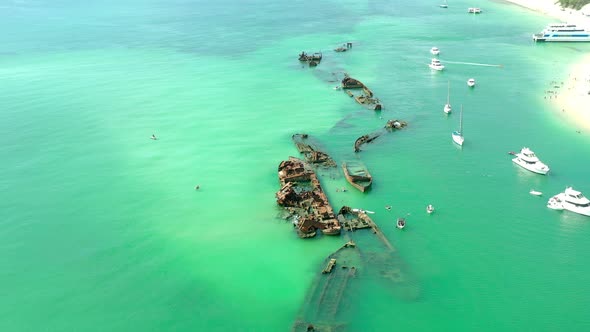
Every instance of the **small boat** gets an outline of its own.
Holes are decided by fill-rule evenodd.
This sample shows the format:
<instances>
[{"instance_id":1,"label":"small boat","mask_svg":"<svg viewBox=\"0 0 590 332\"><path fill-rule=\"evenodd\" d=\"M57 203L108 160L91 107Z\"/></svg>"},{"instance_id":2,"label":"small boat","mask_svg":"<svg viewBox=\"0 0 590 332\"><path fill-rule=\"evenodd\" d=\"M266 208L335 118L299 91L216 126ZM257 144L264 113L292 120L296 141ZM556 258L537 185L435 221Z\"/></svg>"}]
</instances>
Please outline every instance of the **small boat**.
<instances>
[{"instance_id":1,"label":"small boat","mask_svg":"<svg viewBox=\"0 0 590 332\"><path fill-rule=\"evenodd\" d=\"M360 162L351 161L345 162L342 165L345 177L349 183L362 192L364 192L370 188L372 184L372 177L367 168Z\"/></svg>"},{"instance_id":2,"label":"small boat","mask_svg":"<svg viewBox=\"0 0 590 332\"><path fill-rule=\"evenodd\" d=\"M548 173L550 169L546 164L542 163L533 151L527 147L523 147L519 153L513 154L516 156L512 160L514 163L532 172L544 175Z\"/></svg>"},{"instance_id":3,"label":"small boat","mask_svg":"<svg viewBox=\"0 0 590 332\"><path fill-rule=\"evenodd\" d=\"M404 228L406 223L404 218L398 218L396 223L396 227L400 229L403 229Z\"/></svg>"},{"instance_id":4,"label":"small boat","mask_svg":"<svg viewBox=\"0 0 590 332\"><path fill-rule=\"evenodd\" d=\"M438 55L440 52L439 48L435 47L432 47L430 51L430 53L434 55Z\"/></svg>"},{"instance_id":5,"label":"small boat","mask_svg":"<svg viewBox=\"0 0 590 332\"><path fill-rule=\"evenodd\" d=\"M443 3L439 5L439 7L444 8L448 8L447 0L443 0L445 1Z\"/></svg>"},{"instance_id":6,"label":"small boat","mask_svg":"<svg viewBox=\"0 0 590 332\"><path fill-rule=\"evenodd\" d=\"M479 8L474 7L470 7L469 9L468 7L468 13L479 14L483 11Z\"/></svg>"},{"instance_id":7,"label":"small boat","mask_svg":"<svg viewBox=\"0 0 590 332\"><path fill-rule=\"evenodd\" d=\"M534 190L530 190L530 192L529 192L531 195L540 196L542 195L542 192Z\"/></svg>"},{"instance_id":8,"label":"small boat","mask_svg":"<svg viewBox=\"0 0 590 332\"><path fill-rule=\"evenodd\" d=\"M430 63L429 66L431 69L439 71L441 71L446 67L439 61L441 60L435 59L437 58L432 58Z\"/></svg>"},{"instance_id":9,"label":"small boat","mask_svg":"<svg viewBox=\"0 0 590 332\"><path fill-rule=\"evenodd\" d=\"M548 201L547 206L552 209L560 210L564 209L572 212L587 216L590 216L590 200L587 198L579 191L574 190L572 187L566 187L565 191L554 196Z\"/></svg>"},{"instance_id":10,"label":"small boat","mask_svg":"<svg viewBox=\"0 0 590 332\"><path fill-rule=\"evenodd\" d=\"M155 140L157 140L157 138L154 133L150 138L150 139Z\"/></svg>"},{"instance_id":11,"label":"small boat","mask_svg":"<svg viewBox=\"0 0 590 332\"><path fill-rule=\"evenodd\" d=\"M460 146L462 146L464 141L463 132L462 127L463 129L462 121L462 117L463 109L461 104L460 119L460 124L458 132L457 130L452 132L452 138L454 142Z\"/></svg>"},{"instance_id":12,"label":"small boat","mask_svg":"<svg viewBox=\"0 0 590 332\"><path fill-rule=\"evenodd\" d=\"M427 213L430 214L434 212L434 208L430 203L426 208Z\"/></svg>"},{"instance_id":13,"label":"small boat","mask_svg":"<svg viewBox=\"0 0 590 332\"><path fill-rule=\"evenodd\" d=\"M448 114L451 113L452 109L450 102L450 81L448 81L448 87L447 102L444 107L443 109L444 113Z\"/></svg>"},{"instance_id":14,"label":"small boat","mask_svg":"<svg viewBox=\"0 0 590 332\"><path fill-rule=\"evenodd\" d=\"M470 87L474 87L476 83L475 80L476 79L471 78L467 80L467 85Z\"/></svg>"}]
</instances>

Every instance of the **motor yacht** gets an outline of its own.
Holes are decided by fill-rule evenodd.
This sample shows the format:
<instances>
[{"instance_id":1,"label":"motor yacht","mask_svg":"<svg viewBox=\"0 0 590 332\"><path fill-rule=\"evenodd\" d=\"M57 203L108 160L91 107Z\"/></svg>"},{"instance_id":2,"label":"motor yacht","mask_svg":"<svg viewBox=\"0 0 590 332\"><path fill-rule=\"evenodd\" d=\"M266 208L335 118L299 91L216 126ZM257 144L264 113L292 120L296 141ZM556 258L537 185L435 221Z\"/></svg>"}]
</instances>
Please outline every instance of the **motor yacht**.
<instances>
[{"instance_id":1,"label":"motor yacht","mask_svg":"<svg viewBox=\"0 0 590 332\"><path fill-rule=\"evenodd\" d=\"M434 58L433 58L430 63L429 66L431 69L439 71L442 71L445 67L438 59Z\"/></svg>"},{"instance_id":2,"label":"motor yacht","mask_svg":"<svg viewBox=\"0 0 590 332\"><path fill-rule=\"evenodd\" d=\"M467 80L467 85L470 87L474 87L476 83L475 80L476 79L471 78Z\"/></svg>"},{"instance_id":3,"label":"motor yacht","mask_svg":"<svg viewBox=\"0 0 590 332\"><path fill-rule=\"evenodd\" d=\"M579 191L574 190L572 187L566 187L565 191L554 196L547 202L547 207L558 210L564 209L576 213L587 216L590 216L590 200L587 198Z\"/></svg>"},{"instance_id":4,"label":"motor yacht","mask_svg":"<svg viewBox=\"0 0 590 332\"><path fill-rule=\"evenodd\" d=\"M519 153L515 153L515 158L511 159L514 163L532 172L544 175L548 173L550 169L546 164L542 163L536 155L530 148L524 147Z\"/></svg>"},{"instance_id":5,"label":"motor yacht","mask_svg":"<svg viewBox=\"0 0 590 332\"><path fill-rule=\"evenodd\" d=\"M440 53L440 49L436 47L432 47L430 51L430 53L434 55L438 55Z\"/></svg>"},{"instance_id":6,"label":"motor yacht","mask_svg":"<svg viewBox=\"0 0 590 332\"><path fill-rule=\"evenodd\" d=\"M468 9L468 13L479 14L483 11L479 8L471 7L469 8Z\"/></svg>"}]
</instances>

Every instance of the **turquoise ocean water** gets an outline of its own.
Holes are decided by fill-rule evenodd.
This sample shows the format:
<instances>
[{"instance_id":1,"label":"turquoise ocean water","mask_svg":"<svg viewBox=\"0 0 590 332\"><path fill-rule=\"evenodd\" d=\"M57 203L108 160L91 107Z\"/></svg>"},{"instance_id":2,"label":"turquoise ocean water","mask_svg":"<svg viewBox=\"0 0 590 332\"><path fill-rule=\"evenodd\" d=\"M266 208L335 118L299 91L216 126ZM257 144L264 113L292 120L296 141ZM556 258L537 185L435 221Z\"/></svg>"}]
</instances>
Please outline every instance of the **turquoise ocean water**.
<instances>
[{"instance_id":1,"label":"turquoise ocean water","mask_svg":"<svg viewBox=\"0 0 590 332\"><path fill-rule=\"evenodd\" d=\"M282 220L273 194L278 190L277 167L281 160L298 154L289 137L302 131L315 137L338 162L353 157L352 144L357 137L381 128L388 118L409 121L406 129L381 137L358 154L376 179L370 193L335 191L346 184L343 177L322 173L321 181L336 210L343 204L375 211L373 218L397 250L419 292L411 298L400 296L377 281L358 277L345 318L349 331L500 331L588 331L590 218L545 208L547 198L570 184L590 195L588 134L554 111L543 97L551 81L566 80L568 66L590 51L590 44L533 44L530 35L555 20L503 2L450 1L448 10L440 9L437 1L318 1L310 3L275 1L106 0L89 4L73 0L0 2L0 118L2 174L0 178L0 331L288 331L324 258L344 243L343 238L298 239L287 221ZM366 110L335 89L334 73L344 72L366 83L385 107L378 113ZM533 175L512 164L508 153L529 145L553 169L548 176ZM457 127L459 105L464 106L464 149L454 147L449 134ZM296 58L301 51L323 51L324 59L316 69L301 65ZM433 74L428 67L431 46L439 46L446 71ZM442 112L449 80L455 113L447 116ZM346 41L353 41L352 51L338 54L331 50ZM392 221L405 214L409 226L401 233ZM465 8L479 5L485 12L478 16L468 15ZM438 210L429 217L423 208L431 202ZM474 66L454 62L499 64L503 67ZM478 85L470 91L464 81L475 77ZM545 192L542 198L527 194L531 188Z\"/></svg>"}]
</instances>

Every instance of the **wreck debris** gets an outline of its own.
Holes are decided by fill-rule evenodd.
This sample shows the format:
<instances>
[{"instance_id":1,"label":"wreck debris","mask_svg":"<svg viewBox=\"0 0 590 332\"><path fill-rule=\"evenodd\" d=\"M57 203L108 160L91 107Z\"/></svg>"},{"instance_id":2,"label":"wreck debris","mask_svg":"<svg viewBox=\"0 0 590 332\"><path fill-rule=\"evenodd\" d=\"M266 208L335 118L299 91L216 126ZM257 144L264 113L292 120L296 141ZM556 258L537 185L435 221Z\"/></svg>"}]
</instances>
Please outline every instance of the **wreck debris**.
<instances>
[{"instance_id":1,"label":"wreck debris","mask_svg":"<svg viewBox=\"0 0 590 332\"><path fill-rule=\"evenodd\" d=\"M345 76L342 80L341 85L342 89L363 89L359 96L355 96L350 90L344 90L350 97L354 97L355 101L364 106L370 109L375 110L381 110L382 106L378 98L375 98L372 91L365 85L360 81L348 76L346 73Z\"/></svg>"},{"instance_id":2,"label":"wreck debris","mask_svg":"<svg viewBox=\"0 0 590 332\"><path fill-rule=\"evenodd\" d=\"M354 152L358 152L362 150L360 150L360 146L366 143L370 143L371 142L383 134L382 132L375 132L370 134L364 135L358 138L357 139L354 144Z\"/></svg>"},{"instance_id":3,"label":"wreck debris","mask_svg":"<svg viewBox=\"0 0 590 332\"><path fill-rule=\"evenodd\" d=\"M364 135L360 137L355 140L354 147L354 152L361 152L360 148L363 144L372 142L386 132L390 132L394 130L403 128L407 126L407 122L399 120L388 120L384 128L385 130L382 129L369 134Z\"/></svg>"},{"instance_id":4,"label":"wreck debris","mask_svg":"<svg viewBox=\"0 0 590 332\"><path fill-rule=\"evenodd\" d=\"M352 44L351 42L347 42L341 46L334 49L334 51L339 52L345 52L351 49L352 48Z\"/></svg>"},{"instance_id":5,"label":"wreck debris","mask_svg":"<svg viewBox=\"0 0 590 332\"><path fill-rule=\"evenodd\" d=\"M336 265L336 260L335 258L331 258L328 263L324 269L322 271L323 274L330 273L335 265Z\"/></svg>"},{"instance_id":6,"label":"wreck debris","mask_svg":"<svg viewBox=\"0 0 590 332\"><path fill-rule=\"evenodd\" d=\"M309 140L309 136L306 134L295 134L291 137L296 146L297 150L305 156L306 161L314 165L325 167L335 167L336 165L335 161L326 153L320 150L317 146L318 145L313 143Z\"/></svg>"},{"instance_id":7,"label":"wreck debris","mask_svg":"<svg viewBox=\"0 0 590 332\"><path fill-rule=\"evenodd\" d=\"M349 242L327 257L323 264L326 267L316 277L311 285L297 318L292 327L291 331L297 332L312 331L346 331L345 314L340 312L343 306L351 300L351 293L347 291L351 283L355 282L357 271L357 267L362 264L360 251L354 245L350 245ZM332 269L338 260L343 268ZM311 325L313 330L308 330Z\"/></svg>"},{"instance_id":8,"label":"wreck debris","mask_svg":"<svg viewBox=\"0 0 590 332\"><path fill-rule=\"evenodd\" d=\"M360 81L346 75L342 81L342 85L341 85L343 89L363 88L366 86L361 82Z\"/></svg>"},{"instance_id":9,"label":"wreck debris","mask_svg":"<svg viewBox=\"0 0 590 332\"><path fill-rule=\"evenodd\" d=\"M323 57L321 52L316 52L312 54L306 54L308 53L302 51L300 55L299 56L299 61L304 62L308 62L308 63L310 67L316 66L319 64Z\"/></svg>"},{"instance_id":10,"label":"wreck debris","mask_svg":"<svg viewBox=\"0 0 590 332\"><path fill-rule=\"evenodd\" d=\"M390 130L399 129L403 128L407 126L407 122L399 120L395 120L391 119L393 120L388 120L384 128Z\"/></svg>"},{"instance_id":11,"label":"wreck debris","mask_svg":"<svg viewBox=\"0 0 590 332\"><path fill-rule=\"evenodd\" d=\"M341 227L326 196L314 171L303 161L294 157L290 157L288 161L282 161L279 166L278 173L281 187L276 194L277 204L288 209L294 216L297 221L294 225L297 229L298 235L303 238L312 237L316 235L316 231L319 230L326 235L339 235Z\"/></svg>"}]
</instances>

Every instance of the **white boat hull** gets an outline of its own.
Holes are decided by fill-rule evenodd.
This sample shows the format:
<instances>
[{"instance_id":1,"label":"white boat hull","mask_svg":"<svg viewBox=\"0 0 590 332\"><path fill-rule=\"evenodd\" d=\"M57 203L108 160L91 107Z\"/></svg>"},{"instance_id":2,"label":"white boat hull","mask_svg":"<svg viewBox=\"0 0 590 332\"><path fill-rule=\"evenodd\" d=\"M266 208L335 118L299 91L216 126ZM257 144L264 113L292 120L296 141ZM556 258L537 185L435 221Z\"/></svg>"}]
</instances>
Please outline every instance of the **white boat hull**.
<instances>
[{"instance_id":1,"label":"white boat hull","mask_svg":"<svg viewBox=\"0 0 590 332\"><path fill-rule=\"evenodd\" d=\"M560 193L551 198L547 203L547 207L556 210L567 210L579 214L586 216L590 216L590 206L583 206L585 207L578 206L567 201L564 194Z\"/></svg>"},{"instance_id":2,"label":"white boat hull","mask_svg":"<svg viewBox=\"0 0 590 332\"><path fill-rule=\"evenodd\" d=\"M549 167L543 164L539 163L530 164L525 162L519 158L518 157L511 160L518 165L525 169L538 174L545 175L549 172Z\"/></svg>"},{"instance_id":3,"label":"white boat hull","mask_svg":"<svg viewBox=\"0 0 590 332\"><path fill-rule=\"evenodd\" d=\"M464 137L460 134L456 132L453 132L452 135L453 142L459 145L460 146L462 146L464 142Z\"/></svg>"},{"instance_id":4,"label":"white boat hull","mask_svg":"<svg viewBox=\"0 0 590 332\"><path fill-rule=\"evenodd\" d=\"M562 36L545 36L542 34L534 34L533 36L533 40L537 42L590 42L590 33L586 34L575 37L571 37L560 35Z\"/></svg>"},{"instance_id":5,"label":"white boat hull","mask_svg":"<svg viewBox=\"0 0 590 332\"><path fill-rule=\"evenodd\" d=\"M444 113L448 114L451 113L452 109L450 104L446 104L443 109Z\"/></svg>"},{"instance_id":6,"label":"white boat hull","mask_svg":"<svg viewBox=\"0 0 590 332\"><path fill-rule=\"evenodd\" d=\"M444 69L444 65L435 66L431 64L429 64L429 67L434 70L441 71Z\"/></svg>"}]
</instances>

